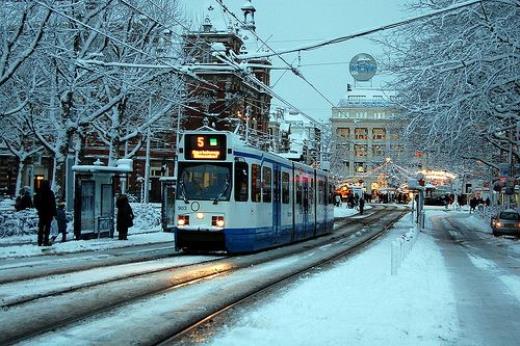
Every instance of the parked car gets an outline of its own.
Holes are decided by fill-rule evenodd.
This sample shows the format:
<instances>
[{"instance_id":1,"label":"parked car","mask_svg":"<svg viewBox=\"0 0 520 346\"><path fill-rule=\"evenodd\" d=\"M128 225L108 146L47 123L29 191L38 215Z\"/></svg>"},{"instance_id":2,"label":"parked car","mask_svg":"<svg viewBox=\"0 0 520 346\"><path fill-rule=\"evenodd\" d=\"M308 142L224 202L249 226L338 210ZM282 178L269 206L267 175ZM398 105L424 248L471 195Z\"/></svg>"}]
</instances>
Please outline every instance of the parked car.
<instances>
[{"instance_id":1,"label":"parked car","mask_svg":"<svg viewBox=\"0 0 520 346\"><path fill-rule=\"evenodd\" d=\"M520 236L520 214L516 211L512 209L508 209L498 213L496 216L492 217L491 221L491 225L492 231L494 236L505 234L511 235Z\"/></svg>"}]
</instances>

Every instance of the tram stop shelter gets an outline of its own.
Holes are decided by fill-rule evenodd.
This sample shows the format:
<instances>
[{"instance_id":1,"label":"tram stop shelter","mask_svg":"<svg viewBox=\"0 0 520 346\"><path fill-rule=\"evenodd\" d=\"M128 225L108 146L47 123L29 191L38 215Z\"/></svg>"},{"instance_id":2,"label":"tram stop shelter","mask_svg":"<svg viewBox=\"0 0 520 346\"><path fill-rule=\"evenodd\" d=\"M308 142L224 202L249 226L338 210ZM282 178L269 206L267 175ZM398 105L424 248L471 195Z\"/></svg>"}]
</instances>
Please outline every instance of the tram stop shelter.
<instances>
[{"instance_id":1,"label":"tram stop shelter","mask_svg":"<svg viewBox=\"0 0 520 346\"><path fill-rule=\"evenodd\" d=\"M174 218L175 211L176 189L176 184L177 180L176 177L160 177L161 187L161 222L163 231L168 232L173 232L174 230L176 220Z\"/></svg>"},{"instance_id":2,"label":"tram stop shelter","mask_svg":"<svg viewBox=\"0 0 520 346\"><path fill-rule=\"evenodd\" d=\"M92 165L75 165L71 168L75 173L74 216L74 234L76 239L89 239L105 237L113 237L114 233L115 196L116 188L118 185L120 177L124 177L133 171L133 161L130 159L121 159L116 161L116 166L104 166L102 162L98 160Z\"/></svg>"}]
</instances>

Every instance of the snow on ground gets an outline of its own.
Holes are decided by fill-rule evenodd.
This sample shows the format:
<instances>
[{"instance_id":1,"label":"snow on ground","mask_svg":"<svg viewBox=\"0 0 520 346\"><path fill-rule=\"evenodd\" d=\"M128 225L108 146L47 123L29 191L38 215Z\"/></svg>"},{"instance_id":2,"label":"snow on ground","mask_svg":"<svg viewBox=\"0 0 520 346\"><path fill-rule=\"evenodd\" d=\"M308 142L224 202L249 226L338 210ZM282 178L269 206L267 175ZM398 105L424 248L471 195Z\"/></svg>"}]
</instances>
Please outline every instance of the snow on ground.
<instances>
[{"instance_id":1,"label":"snow on ground","mask_svg":"<svg viewBox=\"0 0 520 346\"><path fill-rule=\"evenodd\" d=\"M25 234L6 237L0 239L0 258L33 256L51 254L62 254L89 251L97 251L106 249L149 244L161 242L173 241L173 234L162 232L160 221L160 204L145 204L131 203L135 215L134 226L129 229L128 241L118 241L116 231L115 238L105 238L75 241L73 235L72 222L69 220L68 227L67 242L63 243L59 242L61 235L58 235L55 243L50 247L38 247L36 244L37 238L36 229L31 230L29 234ZM35 213L34 209L16 213L21 214Z\"/></svg>"},{"instance_id":2,"label":"snow on ground","mask_svg":"<svg viewBox=\"0 0 520 346\"><path fill-rule=\"evenodd\" d=\"M406 258L395 276L390 275L391 242L412 228L410 215L401 219L388 234L360 253L329 270L301 279L269 302L261 302L262 306L244 313L235 325L226 326L221 333L207 343L213 345L242 345L248 341L257 345L270 345L274 344L297 345L440 345L456 339L457 323L454 296L440 250L431 237L425 233L420 233L414 248Z\"/></svg>"},{"instance_id":3,"label":"snow on ground","mask_svg":"<svg viewBox=\"0 0 520 346\"><path fill-rule=\"evenodd\" d=\"M164 242L173 241L173 233L154 232L153 233L129 235L128 241L121 241L116 238L104 238L88 240L81 240L77 241L73 240L62 243L58 241L49 247L40 247L36 245L36 241L33 237L33 243L27 244L22 244L7 246L0 246L0 258L17 257L24 257L51 254L63 254L90 251L97 251L109 249Z\"/></svg>"},{"instance_id":4,"label":"snow on ground","mask_svg":"<svg viewBox=\"0 0 520 346\"><path fill-rule=\"evenodd\" d=\"M458 324L455 299L441 252L434 240L427 232L420 232L412 250L403 261L396 275L391 276L391 243L413 227L411 215L405 215L387 234L359 253L327 270L307 276L290 285L272 299L260 302L241 314L233 324L226 326L212 339L208 341L208 345L241 345L248 341L257 345L285 344L290 345L343 345L347 344L364 345L444 345L457 340ZM172 240L173 234L156 231L152 233L132 234L129 241L120 241L108 238L55 244L52 248L52 253L61 253L94 250ZM0 257L41 255L41 249L34 245L0 247ZM491 234L487 218L474 214L464 219L465 224L477 232ZM517 278L499 277L514 292L520 292L520 282ZM344 206L335 208L335 217L351 216L359 212L355 209L349 209ZM493 263L474 256L471 259L475 266L495 270ZM427 220L436 215L447 215L443 207L428 207L426 212ZM140 233L147 229L147 224L143 222L135 231ZM468 213L451 209L448 214ZM511 242L511 240L498 238L498 242Z\"/></svg>"},{"instance_id":5,"label":"snow on ground","mask_svg":"<svg viewBox=\"0 0 520 346\"><path fill-rule=\"evenodd\" d=\"M347 204L342 204L342 206L338 207L334 207L334 216L335 218L339 218L346 217L358 214L359 210L355 208L347 208L349 207L345 205ZM366 210L372 209L372 207L366 204L365 209Z\"/></svg>"}]
</instances>

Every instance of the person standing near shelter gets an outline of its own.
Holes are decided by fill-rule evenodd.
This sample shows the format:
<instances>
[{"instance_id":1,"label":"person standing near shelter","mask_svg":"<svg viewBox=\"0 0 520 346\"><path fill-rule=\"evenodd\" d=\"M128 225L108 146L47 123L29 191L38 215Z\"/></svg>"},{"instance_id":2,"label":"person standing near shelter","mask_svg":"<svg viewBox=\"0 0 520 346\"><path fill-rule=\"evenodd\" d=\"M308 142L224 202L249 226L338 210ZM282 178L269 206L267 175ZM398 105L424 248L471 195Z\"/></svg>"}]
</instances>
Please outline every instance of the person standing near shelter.
<instances>
[{"instance_id":1,"label":"person standing near shelter","mask_svg":"<svg viewBox=\"0 0 520 346\"><path fill-rule=\"evenodd\" d=\"M61 233L62 237L61 242L65 242L66 240L67 226L67 222L65 210L65 203L61 202L58 205L57 214L56 218L58 226L58 233Z\"/></svg>"},{"instance_id":2,"label":"person standing near shelter","mask_svg":"<svg viewBox=\"0 0 520 346\"><path fill-rule=\"evenodd\" d=\"M365 201L363 197L362 196L359 200L359 207L360 215L363 215L364 209Z\"/></svg>"},{"instance_id":3,"label":"person standing near shelter","mask_svg":"<svg viewBox=\"0 0 520 346\"><path fill-rule=\"evenodd\" d=\"M55 196L53 192L50 188L49 180L43 180L41 184L40 188L38 192L34 198L34 205L38 212L39 219L38 226L38 246L50 246L49 237L52 219L57 215L56 206Z\"/></svg>"},{"instance_id":4,"label":"person standing near shelter","mask_svg":"<svg viewBox=\"0 0 520 346\"><path fill-rule=\"evenodd\" d=\"M117 222L118 240L127 240L128 232L128 228L133 226L133 221L134 215L131 207L128 200L127 195L121 194L118 198L116 202L116 206L118 210L117 217Z\"/></svg>"},{"instance_id":5,"label":"person standing near shelter","mask_svg":"<svg viewBox=\"0 0 520 346\"><path fill-rule=\"evenodd\" d=\"M20 194L17 198L16 200L15 207L16 211L19 211L34 207L32 202L30 193L28 188L24 188L20 190Z\"/></svg>"}]
</instances>

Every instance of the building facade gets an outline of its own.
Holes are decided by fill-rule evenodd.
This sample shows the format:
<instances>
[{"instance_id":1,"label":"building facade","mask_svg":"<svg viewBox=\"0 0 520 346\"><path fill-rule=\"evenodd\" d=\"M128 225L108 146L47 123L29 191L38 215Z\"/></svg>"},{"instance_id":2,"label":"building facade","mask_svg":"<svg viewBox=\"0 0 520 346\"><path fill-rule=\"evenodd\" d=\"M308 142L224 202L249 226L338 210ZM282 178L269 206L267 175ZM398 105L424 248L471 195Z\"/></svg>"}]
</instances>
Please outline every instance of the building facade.
<instances>
[{"instance_id":1,"label":"building facade","mask_svg":"<svg viewBox=\"0 0 520 346\"><path fill-rule=\"evenodd\" d=\"M333 107L331 119L332 129L336 144L333 150L331 161L334 161L335 172L340 178L356 180L365 179L369 173L388 160L398 160L402 158L404 150L401 138L402 131L404 124L399 118L399 110L392 101L396 94L391 91L379 88L365 87L352 88L348 86L346 96L341 99L337 107Z\"/></svg>"}]
</instances>

